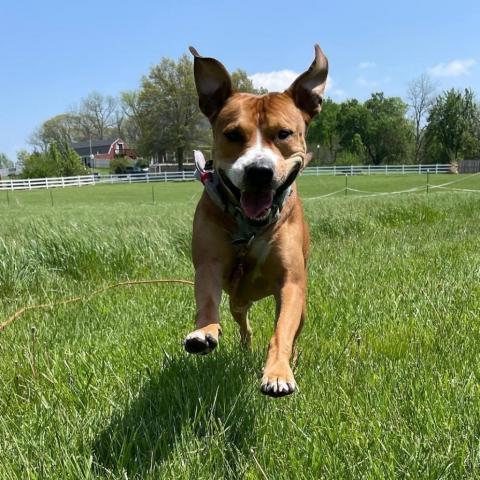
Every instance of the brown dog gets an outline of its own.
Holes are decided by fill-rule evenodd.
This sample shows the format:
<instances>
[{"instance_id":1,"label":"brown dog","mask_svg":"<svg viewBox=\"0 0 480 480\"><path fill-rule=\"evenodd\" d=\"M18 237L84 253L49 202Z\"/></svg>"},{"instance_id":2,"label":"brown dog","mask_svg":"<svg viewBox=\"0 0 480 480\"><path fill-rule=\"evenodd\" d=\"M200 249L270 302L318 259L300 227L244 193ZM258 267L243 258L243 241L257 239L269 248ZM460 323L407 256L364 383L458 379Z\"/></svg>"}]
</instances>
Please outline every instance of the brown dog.
<instances>
[{"instance_id":1,"label":"brown dog","mask_svg":"<svg viewBox=\"0 0 480 480\"><path fill-rule=\"evenodd\" d=\"M190 50L194 57L194 72L200 107L211 123L214 142L213 166L205 171L200 165L200 173L205 189L196 209L193 228L193 261L195 269L196 327L186 338L184 344L187 352L203 354L211 352L217 345L221 332L219 310L222 289L229 293L231 314L239 326L242 343L250 348L252 334L247 317L248 310L254 301L274 294L276 302L276 329L270 342L260 390L270 396L282 396L294 392L296 385L290 364L295 340L305 319L307 278L306 271L309 236L294 181L307 159L305 136L308 123L320 110L328 72L328 61L319 46L315 44L315 58L311 66L284 93L271 93L261 96L233 92L230 76L223 65L215 59L200 56L191 46Z\"/></svg>"}]
</instances>

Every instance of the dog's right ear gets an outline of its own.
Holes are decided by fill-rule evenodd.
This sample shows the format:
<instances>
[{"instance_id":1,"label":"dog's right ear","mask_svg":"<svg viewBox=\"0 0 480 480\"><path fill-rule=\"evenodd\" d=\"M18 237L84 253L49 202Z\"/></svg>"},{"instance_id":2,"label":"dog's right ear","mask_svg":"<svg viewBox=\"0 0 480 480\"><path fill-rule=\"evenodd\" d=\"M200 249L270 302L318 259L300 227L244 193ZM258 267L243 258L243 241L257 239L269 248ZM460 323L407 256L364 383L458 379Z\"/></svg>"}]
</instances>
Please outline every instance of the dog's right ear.
<instances>
[{"instance_id":1,"label":"dog's right ear","mask_svg":"<svg viewBox=\"0 0 480 480\"><path fill-rule=\"evenodd\" d=\"M213 58L203 57L198 53L196 49L190 46L189 49L194 57L194 74L196 87L199 98L199 105L201 110L209 119L212 122L219 111L232 93L232 85L230 76L223 64Z\"/></svg>"}]
</instances>

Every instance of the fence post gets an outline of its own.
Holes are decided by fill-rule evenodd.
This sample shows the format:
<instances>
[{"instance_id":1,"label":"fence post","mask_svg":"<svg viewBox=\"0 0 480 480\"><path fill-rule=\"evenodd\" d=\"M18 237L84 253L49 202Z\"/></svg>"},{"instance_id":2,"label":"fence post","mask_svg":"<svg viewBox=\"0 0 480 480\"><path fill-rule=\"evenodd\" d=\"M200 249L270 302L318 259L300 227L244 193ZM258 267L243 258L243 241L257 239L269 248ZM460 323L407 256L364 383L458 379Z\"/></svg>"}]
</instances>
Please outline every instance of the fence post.
<instances>
[{"instance_id":1,"label":"fence post","mask_svg":"<svg viewBox=\"0 0 480 480\"><path fill-rule=\"evenodd\" d=\"M77 179L78 187L82 186L81 185L80 180L80 176L77 176Z\"/></svg>"},{"instance_id":2,"label":"fence post","mask_svg":"<svg viewBox=\"0 0 480 480\"><path fill-rule=\"evenodd\" d=\"M386 164L385 167L385 174L388 175L388 164Z\"/></svg>"},{"instance_id":3,"label":"fence post","mask_svg":"<svg viewBox=\"0 0 480 480\"><path fill-rule=\"evenodd\" d=\"M405 172L405 164L402 164L402 173L404 176Z\"/></svg>"},{"instance_id":4,"label":"fence post","mask_svg":"<svg viewBox=\"0 0 480 480\"><path fill-rule=\"evenodd\" d=\"M438 162L435 167L435 174L438 174Z\"/></svg>"},{"instance_id":5,"label":"fence post","mask_svg":"<svg viewBox=\"0 0 480 480\"><path fill-rule=\"evenodd\" d=\"M12 191L14 190L13 181L11 178L10 182L10 186Z\"/></svg>"},{"instance_id":6,"label":"fence post","mask_svg":"<svg viewBox=\"0 0 480 480\"><path fill-rule=\"evenodd\" d=\"M418 173L421 174L421 164L419 164L418 167Z\"/></svg>"},{"instance_id":7,"label":"fence post","mask_svg":"<svg viewBox=\"0 0 480 480\"><path fill-rule=\"evenodd\" d=\"M186 171L182 170L182 181L185 181L185 172Z\"/></svg>"},{"instance_id":8,"label":"fence post","mask_svg":"<svg viewBox=\"0 0 480 480\"><path fill-rule=\"evenodd\" d=\"M368 175L372 174L371 173L371 168L369 167L371 167L369 163L368 168Z\"/></svg>"},{"instance_id":9,"label":"fence post","mask_svg":"<svg viewBox=\"0 0 480 480\"><path fill-rule=\"evenodd\" d=\"M62 188L66 187L65 186L65 181L64 177L61 177Z\"/></svg>"},{"instance_id":10,"label":"fence post","mask_svg":"<svg viewBox=\"0 0 480 480\"><path fill-rule=\"evenodd\" d=\"M148 171L146 175L147 183L149 183L149 175Z\"/></svg>"},{"instance_id":11,"label":"fence post","mask_svg":"<svg viewBox=\"0 0 480 480\"><path fill-rule=\"evenodd\" d=\"M33 189L31 187L31 181L32 180L28 179L28 184L29 190Z\"/></svg>"},{"instance_id":12,"label":"fence post","mask_svg":"<svg viewBox=\"0 0 480 480\"><path fill-rule=\"evenodd\" d=\"M46 187L48 190L49 187L48 178L44 179L46 180Z\"/></svg>"},{"instance_id":13,"label":"fence post","mask_svg":"<svg viewBox=\"0 0 480 480\"><path fill-rule=\"evenodd\" d=\"M164 182L167 182L167 173L165 170L164 175Z\"/></svg>"},{"instance_id":14,"label":"fence post","mask_svg":"<svg viewBox=\"0 0 480 480\"><path fill-rule=\"evenodd\" d=\"M350 175L353 176L353 165L351 165L350 168Z\"/></svg>"}]
</instances>

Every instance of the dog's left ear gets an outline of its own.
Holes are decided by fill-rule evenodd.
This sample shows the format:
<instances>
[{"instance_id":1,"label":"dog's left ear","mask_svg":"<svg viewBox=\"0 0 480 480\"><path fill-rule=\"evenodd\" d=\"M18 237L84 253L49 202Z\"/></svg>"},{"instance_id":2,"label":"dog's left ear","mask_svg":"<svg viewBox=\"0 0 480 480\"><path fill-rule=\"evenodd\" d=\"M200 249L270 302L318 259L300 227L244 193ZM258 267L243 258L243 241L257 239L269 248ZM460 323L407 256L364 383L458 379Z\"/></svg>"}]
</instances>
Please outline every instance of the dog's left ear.
<instances>
[{"instance_id":1,"label":"dog's left ear","mask_svg":"<svg viewBox=\"0 0 480 480\"><path fill-rule=\"evenodd\" d=\"M213 58L203 57L198 53L196 49L190 46L189 49L194 57L194 74L196 87L199 98L199 105L201 110L209 119L212 122L217 114L228 98L232 93L232 85L230 76L222 63Z\"/></svg>"},{"instance_id":2,"label":"dog's left ear","mask_svg":"<svg viewBox=\"0 0 480 480\"><path fill-rule=\"evenodd\" d=\"M315 58L309 69L299 76L294 82L285 92L292 97L297 107L305 113L306 124L320 111L326 84L328 73L328 61L318 44L315 44Z\"/></svg>"}]
</instances>

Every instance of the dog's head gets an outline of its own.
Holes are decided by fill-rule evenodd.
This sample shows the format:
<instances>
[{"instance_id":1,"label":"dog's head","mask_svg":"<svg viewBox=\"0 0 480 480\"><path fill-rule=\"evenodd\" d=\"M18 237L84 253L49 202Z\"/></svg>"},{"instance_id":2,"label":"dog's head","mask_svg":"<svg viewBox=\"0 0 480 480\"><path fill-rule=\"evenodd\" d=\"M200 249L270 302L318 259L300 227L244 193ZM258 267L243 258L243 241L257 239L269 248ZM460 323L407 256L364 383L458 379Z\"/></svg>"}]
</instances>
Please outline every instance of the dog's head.
<instances>
[{"instance_id":1,"label":"dog's head","mask_svg":"<svg viewBox=\"0 0 480 480\"><path fill-rule=\"evenodd\" d=\"M311 119L320 111L328 73L328 61L319 46L315 44L315 58L309 69L299 76L285 92L260 95L234 92L229 74L225 68L217 59L200 56L194 48L189 48L194 57L194 73L200 108L212 125L214 145L214 166L228 187L237 197L247 217L254 221L260 221L268 216L274 200L295 177L306 161L306 145L305 141L306 129Z\"/></svg>"}]
</instances>

